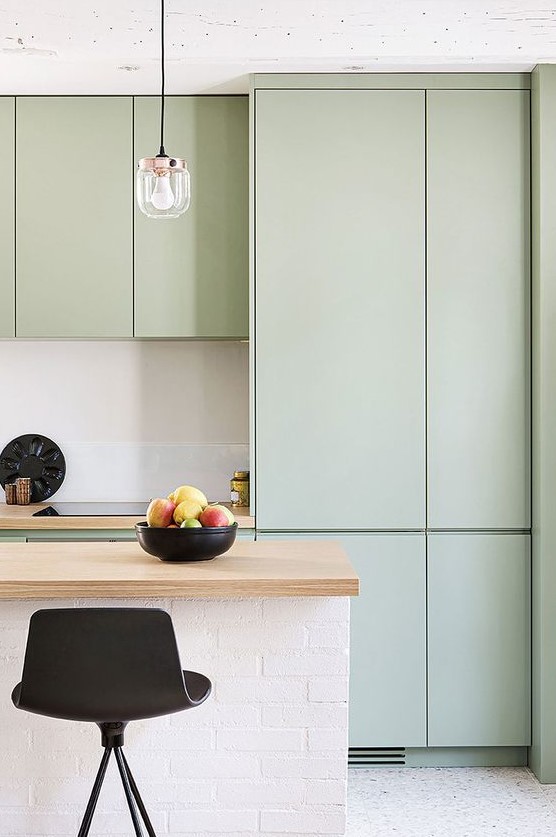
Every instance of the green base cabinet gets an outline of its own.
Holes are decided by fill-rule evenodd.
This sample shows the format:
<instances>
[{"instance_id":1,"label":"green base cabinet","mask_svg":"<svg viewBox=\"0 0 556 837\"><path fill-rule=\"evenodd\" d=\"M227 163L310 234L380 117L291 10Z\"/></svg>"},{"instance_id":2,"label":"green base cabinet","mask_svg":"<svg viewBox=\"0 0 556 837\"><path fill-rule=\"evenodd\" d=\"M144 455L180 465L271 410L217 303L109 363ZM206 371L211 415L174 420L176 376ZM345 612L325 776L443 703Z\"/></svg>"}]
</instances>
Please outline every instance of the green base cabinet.
<instances>
[{"instance_id":1,"label":"green base cabinet","mask_svg":"<svg viewBox=\"0 0 556 837\"><path fill-rule=\"evenodd\" d=\"M92 530L28 530L25 539L27 543L70 542L127 542L136 541L135 530L104 530L94 529Z\"/></svg>"},{"instance_id":2,"label":"green base cabinet","mask_svg":"<svg viewBox=\"0 0 556 837\"><path fill-rule=\"evenodd\" d=\"M19 542L27 543L40 542L65 542L130 541L135 540L135 530L116 530L94 529L86 530L30 529L28 530L0 530L0 543Z\"/></svg>"},{"instance_id":3,"label":"green base cabinet","mask_svg":"<svg viewBox=\"0 0 556 837\"><path fill-rule=\"evenodd\" d=\"M246 338L249 332L248 198L249 190L248 154L248 96L190 96L166 98L165 142L168 153L184 157L187 161L191 179L191 206L179 219L150 220L135 207L135 337ZM159 143L159 98L138 96L134 101L134 154L136 160L156 154Z\"/></svg>"},{"instance_id":4,"label":"green base cabinet","mask_svg":"<svg viewBox=\"0 0 556 837\"><path fill-rule=\"evenodd\" d=\"M531 732L530 709L531 675L530 652L530 536L516 534L436 534L428 536L428 745L434 747L471 747L522 746L530 744Z\"/></svg>"},{"instance_id":5,"label":"green base cabinet","mask_svg":"<svg viewBox=\"0 0 556 837\"><path fill-rule=\"evenodd\" d=\"M329 533L320 535L296 533L257 533L257 540L291 539L334 540L341 544L360 578L360 596L351 598L350 731L350 747L426 747L426 597L425 536L418 534L359 534Z\"/></svg>"},{"instance_id":6,"label":"green base cabinet","mask_svg":"<svg viewBox=\"0 0 556 837\"><path fill-rule=\"evenodd\" d=\"M414 534L345 536L341 540L361 581L361 594L351 600L350 731L350 747L422 747L426 744L426 611L425 535Z\"/></svg>"},{"instance_id":7,"label":"green base cabinet","mask_svg":"<svg viewBox=\"0 0 556 837\"><path fill-rule=\"evenodd\" d=\"M4 165L2 181L2 201L0 205L0 338L15 337L15 278L14 247L14 213L15 181L14 177L15 149L14 139L15 135L15 100L11 97L0 97L0 151Z\"/></svg>"},{"instance_id":8,"label":"green base cabinet","mask_svg":"<svg viewBox=\"0 0 556 837\"><path fill-rule=\"evenodd\" d=\"M254 530L250 529L243 529L237 531L236 537L236 541L255 541L255 534Z\"/></svg>"},{"instance_id":9,"label":"green base cabinet","mask_svg":"<svg viewBox=\"0 0 556 837\"><path fill-rule=\"evenodd\" d=\"M40 542L92 542L123 541L132 542L136 541L135 529L118 529L112 530L100 529L78 530L65 530L55 529L41 530L33 529L20 531L10 530L0 531L0 543L21 542L35 543ZM237 532L236 541L253 541L255 537L254 529L242 529Z\"/></svg>"}]
</instances>

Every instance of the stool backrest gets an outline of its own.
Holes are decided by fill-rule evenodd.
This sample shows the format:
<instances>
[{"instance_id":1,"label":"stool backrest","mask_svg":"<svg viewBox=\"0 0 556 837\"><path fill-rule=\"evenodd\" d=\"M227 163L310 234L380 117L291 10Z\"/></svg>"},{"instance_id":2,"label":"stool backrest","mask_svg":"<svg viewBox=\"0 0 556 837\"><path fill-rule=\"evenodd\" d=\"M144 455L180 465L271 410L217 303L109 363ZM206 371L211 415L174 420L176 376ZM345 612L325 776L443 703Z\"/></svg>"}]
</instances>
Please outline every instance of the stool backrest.
<instances>
[{"instance_id":1,"label":"stool backrest","mask_svg":"<svg viewBox=\"0 0 556 837\"><path fill-rule=\"evenodd\" d=\"M20 707L43 714L79 720L106 721L152 717L176 711L176 704L186 691L173 626L169 614L159 609L143 608L63 608L38 610L31 617L21 685Z\"/></svg>"}]
</instances>

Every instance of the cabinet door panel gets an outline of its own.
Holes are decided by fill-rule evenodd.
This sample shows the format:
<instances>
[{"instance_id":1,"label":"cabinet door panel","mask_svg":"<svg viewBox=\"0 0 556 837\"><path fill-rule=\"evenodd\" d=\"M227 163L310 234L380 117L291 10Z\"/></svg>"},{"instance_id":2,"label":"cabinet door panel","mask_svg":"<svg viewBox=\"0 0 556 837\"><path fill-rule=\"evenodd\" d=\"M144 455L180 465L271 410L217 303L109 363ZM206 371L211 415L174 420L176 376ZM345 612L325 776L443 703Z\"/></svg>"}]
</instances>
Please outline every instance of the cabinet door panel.
<instances>
[{"instance_id":1,"label":"cabinet door panel","mask_svg":"<svg viewBox=\"0 0 556 837\"><path fill-rule=\"evenodd\" d=\"M429 746L521 746L530 744L530 538L525 535L437 534L429 536L428 551Z\"/></svg>"},{"instance_id":2,"label":"cabinet door panel","mask_svg":"<svg viewBox=\"0 0 556 837\"><path fill-rule=\"evenodd\" d=\"M361 595L352 599L351 611L350 724L350 747L426 747L426 626L425 535L370 535L343 538L342 542L361 580Z\"/></svg>"},{"instance_id":3,"label":"cabinet door panel","mask_svg":"<svg viewBox=\"0 0 556 837\"><path fill-rule=\"evenodd\" d=\"M237 533L236 540L251 541L255 541L255 534L253 530L239 530Z\"/></svg>"},{"instance_id":4,"label":"cabinet door panel","mask_svg":"<svg viewBox=\"0 0 556 837\"><path fill-rule=\"evenodd\" d=\"M428 321L428 444L429 528L527 528L530 524L529 234L529 91L481 91L432 91L427 94Z\"/></svg>"},{"instance_id":5,"label":"cabinet door panel","mask_svg":"<svg viewBox=\"0 0 556 837\"><path fill-rule=\"evenodd\" d=\"M146 217L135 208L135 335L142 337L246 337L248 333L249 304L248 299L248 97L194 96L188 97L169 97L166 101L165 141L168 152L186 158L191 178L191 206L184 216L174 220L158 221ZM135 101L135 159L155 155L159 142L159 99L152 97L137 97Z\"/></svg>"},{"instance_id":6,"label":"cabinet door panel","mask_svg":"<svg viewBox=\"0 0 556 837\"><path fill-rule=\"evenodd\" d=\"M256 494L257 525L262 529L416 529L424 527L424 96L421 91L267 90L256 92L255 191L256 216L255 311L256 345L255 382Z\"/></svg>"},{"instance_id":7,"label":"cabinet door panel","mask_svg":"<svg viewBox=\"0 0 556 837\"><path fill-rule=\"evenodd\" d=\"M350 535L339 533L323 535L283 535L271 533L262 535L257 534L257 539L293 538L332 539L341 543L360 578L360 596L351 598L350 723L350 747L426 747L426 619L425 536L416 534L382 535Z\"/></svg>"},{"instance_id":8,"label":"cabinet door panel","mask_svg":"<svg viewBox=\"0 0 556 837\"><path fill-rule=\"evenodd\" d=\"M17 337L132 337L132 188L133 178L132 149L132 98L116 97L25 97L17 99L17 158L16 181Z\"/></svg>"},{"instance_id":9,"label":"cabinet door panel","mask_svg":"<svg viewBox=\"0 0 556 837\"><path fill-rule=\"evenodd\" d=\"M0 337L13 337L15 333L14 256L14 157L15 152L14 143L14 104L15 100L11 97L1 97L0 102L0 148L4 165L4 169L2 181L2 201L0 205Z\"/></svg>"}]
</instances>

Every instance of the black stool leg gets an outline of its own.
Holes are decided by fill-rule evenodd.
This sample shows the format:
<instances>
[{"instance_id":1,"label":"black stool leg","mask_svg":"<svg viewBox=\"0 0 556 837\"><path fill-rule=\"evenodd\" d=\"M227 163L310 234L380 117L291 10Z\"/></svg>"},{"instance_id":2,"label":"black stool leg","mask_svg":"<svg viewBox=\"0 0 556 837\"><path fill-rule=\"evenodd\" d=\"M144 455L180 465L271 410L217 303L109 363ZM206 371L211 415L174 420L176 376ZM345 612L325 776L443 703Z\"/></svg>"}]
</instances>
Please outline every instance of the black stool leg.
<instances>
[{"instance_id":1,"label":"black stool leg","mask_svg":"<svg viewBox=\"0 0 556 837\"><path fill-rule=\"evenodd\" d=\"M113 747L123 786L134 827L136 837L143 837L140 821L136 810L134 796L131 789L130 784L123 759L120 747Z\"/></svg>"},{"instance_id":2,"label":"black stool leg","mask_svg":"<svg viewBox=\"0 0 556 837\"><path fill-rule=\"evenodd\" d=\"M89 832L93 816L105 775L110 755L110 750L105 748L97 774L79 831L78 837L87 837Z\"/></svg>"},{"instance_id":3,"label":"black stool leg","mask_svg":"<svg viewBox=\"0 0 556 837\"><path fill-rule=\"evenodd\" d=\"M141 797L133 776L130 769L122 748L120 751L124 767L129 781L130 787L147 830L149 837L156 837L154 829L152 825L146 809Z\"/></svg>"}]
</instances>

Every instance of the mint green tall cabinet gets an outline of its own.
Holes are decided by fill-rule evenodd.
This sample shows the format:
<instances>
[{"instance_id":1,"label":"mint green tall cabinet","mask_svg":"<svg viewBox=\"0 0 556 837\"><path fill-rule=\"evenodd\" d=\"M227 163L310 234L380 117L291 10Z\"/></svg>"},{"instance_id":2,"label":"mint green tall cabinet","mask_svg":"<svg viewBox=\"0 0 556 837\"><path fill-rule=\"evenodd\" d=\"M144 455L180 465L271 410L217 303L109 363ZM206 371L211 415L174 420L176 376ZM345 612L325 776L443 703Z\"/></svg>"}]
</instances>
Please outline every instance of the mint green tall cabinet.
<instances>
[{"instance_id":1,"label":"mint green tall cabinet","mask_svg":"<svg viewBox=\"0 0 556 837\"><path fill-rule=\"evenodd\" d=\"M530 527L530 267L529 90L428 90L427 95L427 210L428 524L429 528L484 529L517 529Z\"/></svg>"},{"instance_id":2,"label":"mint green tall cabinet","mask_svg":"<svg viewBox=\"0 0 556 837\"><path fill-rule=\"evenodd\" d=\"M17 268L16 337L132 337L133 333L132 210L133 169L132 156L132 101L130 97L22 97L17 99L16 134L16 264Z\"/></svg>"},{"instance_id":3,"label":"mint green tall cabinet","mask_svg":"<svg viewBox=\"0 0 556 837\"><path fill-rule=\"evenodd\" d=\"M529 79L515 74L401 76L261 76L253 84L253 298L254 348L252 358L256 515L260 537L271 533L340 538L361 577L361 596L352 602L350 746L363 748L404 747L424 763L521 763L530 738L530 630L529 127Z\"/></svg>"},{"instance_id":4,"label":"mint green tall cabinet","mask_svg":"<svg viewBox=\"0 0 556 837\"><path fill-rule=\"evenodd\" d=\"M189 210L182 217L164 221L149 219L135 208L135 336L142 337L244 338L248 336L248 296L249 278L248 255L248 129L249 121L247 96L187 96L166 99L165 144L169 154L185 157L190 171L192 196ZM136 160L156 154L159 144L159 98L138 96L134 101L134 155Z\"/></svg>"},{"instance_id":5,"label":"mint green tall cabinet","mask_svg":"<svg viewBox=\"0 0 556 837\"><path fill-rule=\"evenodd\" d=\"M14 171L15 101L13 97L0 97L0 150L5 164L2 182L2 201L0 207L0 337L13 337L15 333L14 302L15 290L14 255Z\"/></svg>"},{"instance_id":6,"label":"mint green tall cabinet","mask_svg":"<svg viewBox=\"0 0 556 837\"><path fill-rule=\"evenodd\" d=\"M255 132L255 381L256 507L258 528L265 530L388 529L423 528L425 520L424 464L424 92L391 90L300 90L256 90L254 106Z\"/></svg>"}]
</instances>

